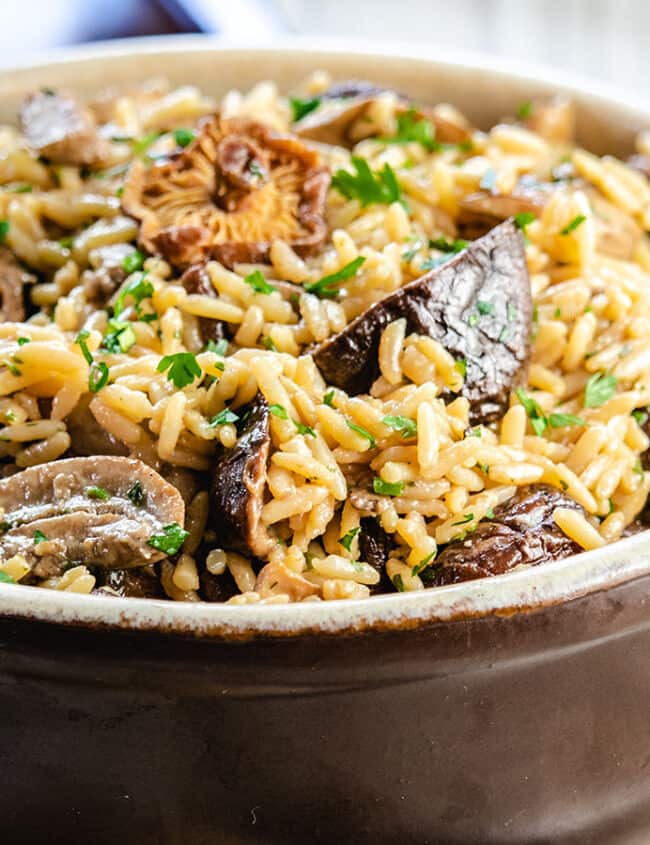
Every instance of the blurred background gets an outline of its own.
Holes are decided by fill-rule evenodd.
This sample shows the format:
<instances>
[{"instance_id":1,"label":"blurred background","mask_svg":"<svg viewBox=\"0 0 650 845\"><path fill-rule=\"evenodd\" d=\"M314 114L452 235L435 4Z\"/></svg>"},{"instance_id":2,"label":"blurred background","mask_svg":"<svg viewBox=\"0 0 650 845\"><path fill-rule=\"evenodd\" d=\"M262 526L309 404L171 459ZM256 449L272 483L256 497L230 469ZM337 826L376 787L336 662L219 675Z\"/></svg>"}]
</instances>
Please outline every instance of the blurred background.
<instances>
[{"instance_id":1,"label":"blurred background","mask_svg":"<svg viewBox=\"0 0 650 845\"><path fill-rule=\"evenodd\" d=\"M157 34L200 32L219 33L226 36L271 41L276 34L309 34L392 38L429 45L433 54L437 47L462 47L569 69L627 87L650 99L648 84L650 33L650 0L447 0L297 0L20 0L2 0L0 7L5 13L0 34L0 64L6 66L40 49L106 39Z\"/></svg>"}]
</instances>

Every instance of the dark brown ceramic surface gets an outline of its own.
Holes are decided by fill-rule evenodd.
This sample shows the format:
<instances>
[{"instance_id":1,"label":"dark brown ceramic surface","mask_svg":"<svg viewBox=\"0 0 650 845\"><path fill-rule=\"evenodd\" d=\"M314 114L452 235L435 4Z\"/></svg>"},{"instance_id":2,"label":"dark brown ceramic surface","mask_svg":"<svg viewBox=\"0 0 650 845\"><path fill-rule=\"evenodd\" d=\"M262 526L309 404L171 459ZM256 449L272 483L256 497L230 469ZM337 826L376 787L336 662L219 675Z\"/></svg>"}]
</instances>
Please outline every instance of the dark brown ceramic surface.
<instances>
[{"instance_id":1,"label":"dark brown ceramic surface","mask_svg":"<svg viewBox=\"0 0 650 845\"><path fill-rule=\"evenodd\" d=\"M545 567L427 593L300 607L236 608L74 596L0 584L0 843L127 843L135 845L357 845L648 845L650 838L650 542L642 535L615 546ZM564 81L507 71L489 62L379 54L309 45L296 49L218 51L206 40L125 47L119 45L49 66L0 75L0 119L10 117L23 92L45 84L92 90L111 81L123 84L163 72L176 83L193 82L214 93L272 76L285 88L314 67L327 67L339 77L369 77L429 100L450 99L485 126L528 97L562 88ZM575 92L582 141L596 150L627 153L650 112L597 91Z\"/></svg>"}]
</instances>

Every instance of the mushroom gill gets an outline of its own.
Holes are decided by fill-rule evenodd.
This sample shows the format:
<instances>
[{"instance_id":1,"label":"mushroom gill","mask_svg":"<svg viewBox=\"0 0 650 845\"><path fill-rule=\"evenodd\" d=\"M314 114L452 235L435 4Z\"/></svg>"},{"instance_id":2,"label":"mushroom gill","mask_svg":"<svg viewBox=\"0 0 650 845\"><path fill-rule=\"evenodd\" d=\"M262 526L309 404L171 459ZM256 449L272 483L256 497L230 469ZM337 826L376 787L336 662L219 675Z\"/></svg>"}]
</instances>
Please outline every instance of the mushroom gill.
<instances>
[{"instance_id":1,"label":"mushroom gill","mask_svg":"<svg viewBox=\"0 0 650 845\"><path fill-rule=\"evenodd\" d=\"M277 239L285 240L302 256L314 253L322 244L327 233L323 214L330 173L321 163L318 153L309 149L296 137L280 134L268 127L245 118L223 118L217 114L204 120L194 141L168 161L147 168L141 161L133 164L123 193L122 204L125 211L141 221L140 242L150 252L160 252L175 265L183 267L213 257L230 267L236 262L267 261L271 243Z\"/></svg>"}]
</instances>

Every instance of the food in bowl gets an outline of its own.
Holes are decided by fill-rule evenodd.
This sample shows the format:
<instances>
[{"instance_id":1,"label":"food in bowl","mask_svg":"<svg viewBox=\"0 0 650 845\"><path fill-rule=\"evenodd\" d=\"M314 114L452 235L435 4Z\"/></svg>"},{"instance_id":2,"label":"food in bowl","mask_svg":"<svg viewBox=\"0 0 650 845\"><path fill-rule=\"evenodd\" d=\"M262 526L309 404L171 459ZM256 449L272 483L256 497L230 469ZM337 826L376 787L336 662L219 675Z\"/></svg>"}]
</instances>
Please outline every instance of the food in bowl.
<instances>
[{"instance_id":1,"label":"food in bowl","mask_svg":"<svg viewBox=\"0 0 650 845\"><path fill-rule=\"evenodd\" d=\"M573 141L573 106L564 100L529 102L485 133L448 104L430 106L364 81L334 83L321 72L287 97L265 82L245 95L232 91L218 104L192 87L169 90L157 82L83 103L69 91L35 90L22 105L18 128L5 126L0 135L1 298L0 451L1 581L85 593L249 604L360 598L383 592L421 590L557 560L642 530L650 479L648 468L650 381L650 243L650 139L639 137L639 153L627 163L581 150Z\"/></svg>"}]
</instances>

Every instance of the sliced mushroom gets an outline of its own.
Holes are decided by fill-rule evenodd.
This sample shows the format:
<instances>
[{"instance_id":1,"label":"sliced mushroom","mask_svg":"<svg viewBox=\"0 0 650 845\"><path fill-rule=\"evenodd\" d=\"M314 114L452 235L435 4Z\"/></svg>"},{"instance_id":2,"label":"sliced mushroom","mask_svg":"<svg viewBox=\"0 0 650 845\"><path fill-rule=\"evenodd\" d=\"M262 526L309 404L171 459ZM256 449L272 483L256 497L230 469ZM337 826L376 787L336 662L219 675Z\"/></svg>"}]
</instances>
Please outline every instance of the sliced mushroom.
<instances>
[{"instance_id":1,"label":"sliced mushroom","mask_svg":"<svg viewBox=\"0 0 650 845\"><path fill-rule=\"evenodd\" d=\"M125 597L163 599L167 598L155 569L152 565L135 568L108 570L98 568L96 571L97 585L95 593L113 595Z\"/></svg>"},{"instance_id":2,"label":"sliced mushroom","mask_svg":"<svg viewBox=\"0 0 650 845\"><path fill-rule=\"evenodd\" d=\"M211 490L211 518L219 544L227 548L238 549L258 557L265 557L275 544L261 520L266 482L267 463L271 444L269 405L259 392L251 403L238 410L240 418L237 443L231 448L225 450L218 456L213 475Z\"/></svg>"},{"instance_id":3,"label":"sliced mushroom","mask_svg":"<svg viewBox=\"0 0 650 845\"><path fill-rule=\"evenodd\" d=\"M462 393L470 402L470 418L473 423L494 421L506 411L511 390L525 381L530 353L530 335L532 312L531 295L522 235L512 221L506 221L449 261L375 304L349 324L343 331L324 342L314 353L314 359L327 383L340 387L350 394L367 392L378 374L378 348L381 335L388 324L399 318L407 318L407 332L430 336L441 343L454 357L465 361L465 378Z\"/></svg>"},{"instance_id":4,"label":"sliced mushroom","mask_svg":"<svg viewBox=\"0 0 650 845\"><path fill-rule=\"evenodd\" d=\"M101 455L110 456L127 456L129 452L128 448L97 422L89 407L93 394L85 394L66 418L66 425L71 441L70 454L81 457L97 456Z\"/></svg>"},{"instance_id":5,"label":"sliced mushroom","mask_svg":"<svg viewBox=\"0 0 650 845\"><path fill-rule=\"evenodd\" d=\"M268 127L244 118L226 119L216 115L203 121L198 135L191 144L165 162L148 168L140 161L133 165L122 196L122 205L127 212L141 221L140 242L150 252L161 252L174 264L183 268L213 256L229 267L238 262L267 261L271 242L279 238L290 244L299 255L306 256L318 250L326 237L326 225L323 217L325 198L330 179L329 171L321 165L320 156L295 137L282 135Z\"/></svg>"},{"instance_id":6,"label":"sliced mushroom","mask_svg":"<svg viewBox=\"0 0 650 845\"><path fill-rule=\"evenodd\" d=\"M469 139L471 135L471 128L462 115L446 103L430 108L413 104L408 97L366 81L352 80L335 84L319 96L319 106L294 124L294 129L299 136L310 140L337 146L351 147L362 139L376 134L376 130L366 120L368 110L381 95L392 94L396 99L396 115L411 109L418 118L429 120L434 124L438 141L449 143L460 143Z\"/></svg>"},{"instance_id":7,"label":"sliced mushroom","mask_svg":"<svg viewBox=\"0 0 650 845\"><path fill-rule=\"evenodd\" d=\"M281 563L268 563L259 571L254 590L264 598L282 594L288 595L291 601L301 601L310 596L318 594L319 588L298 573L294 572Z\"/></svg>"},{"instance_id":8,"label":"sliced mushroom","mask_svg":"<svg viewBox=\"0 0 650 845\"><path fill-rule=\"evenodd\" d=\"M69 96L44 90L27 97L23 103L20 112L21 127L29 146L44 157L55 163L81 166L100 162L108 157L110 148L108 144L98 133L95 119L91 112Z\"/></svg>"},{"instance_id":9,"label":"sliced mushroom","mask_svg":"<svg viewBox=\"0 0 650 845\"><path fill-rule=\"evenodd\" d=\"M460 234L469 239L477 238L485 234L500 222L522 213L532 213L538 216L543 209L551 192L558 189L555 183L541 183L523 178L517 184L511 194L499 194L488 191L478 191L465 196L460 202L459 216L457 221Z\"/></svg>"},{"instance_id":10,"label":"sliced mushroom","mask_svg":"<svg viewBox=\"0 0 650 845\"><path fill-rule=\"evenodd\" d=\"M187 292L191 294L198 294L216 299L217 295L204 264L195 264L188 268L181 277L180 282ZM215 342L224 338L232 336L233 332L228 330L228 325L225 321L202 317L198 320L201 336L204 344L211 340Z\"/></svg>"},{"instance_id":11,"label":"sliced mushroom","mask_svg":"<svg viewBox=\"0 0 650 845\"><path fill-rule=\"evenodd\" d=\"M124 268L124 260L135 252L134 247L129 244L118 243L100 247L91 250L88 256L92 269L86 270L82 275L82 283L86 301L99 308L104 308L110 299L127 277L127 273Z\"/></svg>"},{"instance_id":12,"label":"sliced mushroom","mask_svg":"<svg viewBox=\"0 0 650 845\"><path fill-rule=\"evenodd\" d=\"M501 574L509 571L520 565L535 565L564 558L581 551L581 547L563 533L553 520L553 512L556 507L570 508L584 513L582 507L572 499L557 489L546 485L534 485L520 488L513 497L495 510L493 520L481 522L465 539L453 541L439 555L431 572L433 584L437 586Z\"/></svg>"},{"instance_id":13,"label":"sliced mushroom","mask_svg":"<svg viewBox=\"0 0 650 845\"><path fill-rule=\"evenodd\" d=\"M174 526L180 529L184 521L184 504L178 491L140 461L122 457L90 457L66 459L32 467L0 482L0 505L6 530L0 538L0 557L7 559L17 554L23 555L38 577L58 575L69 562L97 565L110 569L123 569L145 565L167 557L167 552L149 544L153 535L165 536L165 527Z\"/></svg>"},{"instance_id":14,"label":"sliced mushroom","mask_svg":"<svg viewBox=\"0 0 650 845\"><path fill-rule=\"evenodd\" d=\"M359 560L368 564L380 573L380 582L370 588L372 593L386 592L390 587L390 582L386 570L386 564L388 560L391 546L391 541L389 536L384 530L378 520L373 517L363 517L360 521L360 530L358 539L359 555Z\"/></svg>"},{"instance_id":15,"label":"sliced mushroom","mask_svg":"<svg viewBox=\"0 0 650 845\"><path fill-rule=\"evenodd\" d=\"M32 284L36 281L35 277L23 270L9 249L0 246L0 322L23 322L26 316L25 301L25 286Z\"/></svg>"}]
</instances>

